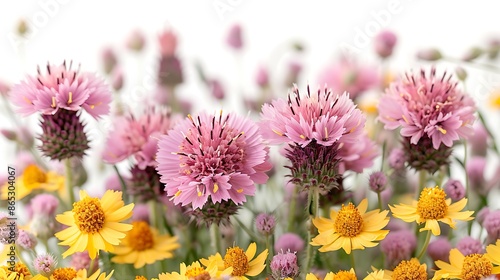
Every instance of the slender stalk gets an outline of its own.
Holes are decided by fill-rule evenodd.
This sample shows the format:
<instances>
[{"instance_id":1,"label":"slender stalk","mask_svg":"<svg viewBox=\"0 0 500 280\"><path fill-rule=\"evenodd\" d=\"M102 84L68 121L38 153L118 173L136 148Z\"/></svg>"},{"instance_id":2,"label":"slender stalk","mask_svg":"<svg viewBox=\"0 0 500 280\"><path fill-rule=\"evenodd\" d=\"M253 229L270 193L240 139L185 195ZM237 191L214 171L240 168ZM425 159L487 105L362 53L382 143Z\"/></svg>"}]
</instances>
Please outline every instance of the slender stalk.
<instances>
[{"instance_id":1,"label":"slender stalk","mask_svg":"<svg viewBox=\"0 0 500 280\"><path fill-rule=\"evenodd\" d=\"M268 274L272 273L271 272L270 263L274 255L273 250L272 242L271 241L272 235L270 234L266 234L266 248L268 251L268 256L266 262L267 263L266 268Z\"/></svg>"},{"instance_id":2,"label":"slender stalk","mask_svg":"<svg viewBox=\"0 0 500 280\"><path fill-rule=\"evenodd\" d=\"M312 188L314 189L309 190L308 206L309 218L309 227L307 243L307 251L306 262L304 268L304 272L305 274L309 272L312 266L314 259L316 251L312 246L310 241L314 236L316 232L316 229L313 223L313 219L318 216L319 202L319 190L316 188Z\"/></svg>"},{"instance_id":3,"label":"slender stalk","mask_svg":"<svg viewBox=\"0 0 500 280\"><path fill-rule=\"evenodd\" d=\"M148 200L149 210L149 219L150 223L154 228L159 229L158 219L157 217L159 213L157 213L156 208L156 204L154 200L150 200L149 202Z\"/></svg>"},{"instance_id":4,"label":"slender stalk","mask_svg":"<svg viewBox=\"0 0 500 280\"><path fill-rule=\"evenodd\" d=\"M383 207L381 195L380 191L378 191L377 194L378 202L378 206L381 212L383 209L382 207Z\"/></svg>"},{"instance_id":5,"label":"slender stalk","mask_svg":"<svg viewBox=\"0 0 500 280\"><path fill-rule=\"evenodd\" d=\"M464 158L463 160L464 166L467 166L468 154L467 141L464 141ZM466 197L469 197L468 193L469 191L469 177L467 172L465 172L465 191Z\"/></svg>"},{"instance_id":6,"label":"slender stalk","mask_svg":"<svg viewBox=\"0 0 500 280\"><path fill-rule=\"evenodd\" d=\"M421 259L425 253L427 248L428 247L431 235L431 231L429 230L427 230L427 232L424 244L423 245L420 252L417 257L417 259Z\"/></svg>"},{"instance_id":7,"label":"slender stalk","mask_svg":"<svg viewBox=\"0 0 500 280\"><path fill-rule=\"evenodd\" d=\"M71 167L71 158L68 158L64 160L65 166L65 173L66 177L65 180L65 184L68 195L69 203L69 207L73 207L72 206L75 201L75 198L73 186L73 175Z\"/></svg>"},{"instance_id":8,"label":"slender stalk","mask_svg":"<svg viewBox=\"0 0 500 280\"><path fill-rule=\"evenodd\" d=\"M222 251L222 245L221 238L220 229L218 225L214 223L211 227L211 231L212 245L214 250L214 254L217 253L221 253Z\"/></svg>"},{"instance_id":9,"label":"slender stalk","mask_svg":"<svg viewBox=\"0 0 500 280\"><path fill-rule=\"evenodd\" d=\"M126 184L118 169L116 165L113 165L113 167L119 179L123 195L124 199L124 201L126 204L129 203L129 196L128 196L126 188Z\"/></svg>"},{"instance_id":10,"label":"slender stalk","mask_svg":"<svg viewBox=\"0 0 500 280\"><path fill-rule=\"evenodd\" d=\"M427 171L425 170L420 170L419 175L419 187L418 191L416 195L416 196L417 201L422 191L426 186L427 175Z\"/></svg>"},{"instance_id":11,"label":"slender stalk","mask_svg":"<svg viewBox=\"0 0 500 280\"><path fill-rule=\"evenodd\" d=\"M288 217L288 226L287 230L288 232L292 232L295 226L295 215L296 211L295 210L297 202L298 189L297 186L294 186L289 206Z\"/></svg>"},{"instance_id":12,"label":"slender stalk","mask_svg":"<svg viewBox=\"0 0 500 280\"><path fill-rule=\"evenodd\" d=\"M354 251L351 251L350 255L349 253L351 264L351 266L354 271L356 271L356 266L355 262Z\"/></svg>"}]
</instances>

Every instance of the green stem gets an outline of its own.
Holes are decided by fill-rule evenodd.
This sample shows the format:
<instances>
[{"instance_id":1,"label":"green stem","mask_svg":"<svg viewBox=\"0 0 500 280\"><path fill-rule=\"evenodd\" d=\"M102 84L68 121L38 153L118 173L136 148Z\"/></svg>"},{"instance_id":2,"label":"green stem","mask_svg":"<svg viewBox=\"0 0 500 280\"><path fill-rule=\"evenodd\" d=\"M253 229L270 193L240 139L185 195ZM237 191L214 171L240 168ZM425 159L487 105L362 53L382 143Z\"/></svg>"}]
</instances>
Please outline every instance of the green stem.
<instances>
[{"instance_id":1,"label":"green stem","mask_svg":"<svg viewBox=\"0 0 500 280\"><path fill-rule=\"evenodd\" d=\"M212 245L214 250L214 254L219 253L223 253L222 250L221 238L220 229L218 225L214 223L213 225L212 223L211 229Z\"/></svg>"},{"instance_id":2,"label":"green stem","mask_svg":"<svg viewBox=\"0 0 500 280\"><path fill-rule=\"evenodd\" d=\"M297 186L294 186L289 206L288 217L288 227L287 231L290 232L292 232L295 226L295 210L297 202L298 189Z\"/></svg>"},{"instance_id":3,"label":"green stem","mask_svg":"<svg viewBox=\"0 0 500 280\"><path fill-rule=\"evenodd\" d=\"M420 253L418 254L417 259L421 259L425 253L427 248L428 247L431 235L431 231L429 230L427 230L427 234L425 240L425 241L422 248L421 249Z\"/></svg>"},{"instance_id":4,"label":"green stem","mask_svg":"<svg viewBox=\"0 0 500 280\"><path fill-rule=\"evenodd\" d=\"M443 57L442 60L454 63L463 64L467 64L468 66L487 71L491 71L493 72L500 73L500 68L499 68L492 64L479 63L474 61L465 61L460 59L449 57Z\"/></svg>"},{"instance_id":5,"label":"green stem","mask_svg":"<svg viewBox=\"0 0 500 280\"><path fill-rule=\"evenodd\" d=\"M241 229L246 233L247 233L250 238L254 240L258 240L261 238L258 236L253 232L242 222L237 218L233 216L236 221L238 224L240 229Z\"/></svg>"},{"instance_id":6,"label":"green stem","mask_svg":"<svg viewBox=\"0 0 500 280\"><path fill-rule=\"evenodd\" d=\"M383 171L384 164L385 160L386 146L386 145L387 144L385 140L382 147L382 155L381 162L380 171Z\"/></svg>"},{"instance_id":7,"label":"green stem","mask_svg":"<svg viewBox=\"0 0 500 280\"><path fill-rule=\"evenodd\" d=\"M482 113L478 110L477 112L480 120L483 126L492 140L491 142L492 144L492 148L500 157L500 150L496 144L495 137L489 128Z\"/></svg>"},{"instance_id":8,"label":"green stem","mask_svg":"<svg viewBox=\"0 0 500 280\"><path fill-rule=\"evenodd\" d=\"M351 251L350 255L349 253L352 268L355 272L356 270L355 259L354 255L354 251Z\"/></svg>"},{"instance_id":9,"label":"green stem","mask_svg":"<svg viewBox=\"0 0 500 280\"><path fill-rule=\"evenodd\" d=\"M465 140L464 142L464 161L463 159L464 166L467 166L468 154L467 142ZM465 191L466 197L469 197L468 193L469 189L469 183L468 172L465 172Z\"/></svg>"},{"instance_id":10,"label":"green stem","mask_svg":"<svg viewBox=\"0 0 500 280\"><path fill-rule=\"evenodd\" d=\"M316 251L312 246L311 243L312 238L315 236L316 230L312 220L318 216L319 202L319 190L316 188L312 188L314 189L309 190L308 206L309 218L309 227L307 243L307 249L306 264L304 267L304 274L310 272L314 259Z\"/></svg>"},{"instance_id":11,"label":"green stem","mask_svg":"<svg viewBox=\"0 0 500 280\"><path fill-rule=\"evenodd\" d=\"M381 212L383 209L382 207L383 203L382 205L382 200L380 191L378 191L377 194L378 202L378 206Z\"/></svg>"},{"instance_id":12,"label":"green stem","mask_svg":"<svg viewBox=\"0 0 500 280\"><path fill-rule=\"evenodd\" d=\"M113 165L113 167L119 179L122 191L122 194L124 198L124 201L127 205L129 202L129 197L127 193L126 184L118 169L116 165Z\"/></svg>"},{"instance_id":13,"label":"green stem","mask_svg":"<svg viewBox=\"0 0 500 280\"><path fill-rule=\"evenodd\" d=\"M75 198L73 186L73 175L71 167L71 158L68 158L64 160L65 166L65 173L66 175L65 184L68 195L69 201L69 207L72 207L74 202L75 202Z\"/></svg>"},{"instance_id":14,"label":"green stem","mask_svg":"<svg viewBox=\"0 0 500 280\"><path fill-rule=\"evenodd\" d=\"M418 191L416 195L416 197L417 201L420 195L420 194L426 186L427 175L427 171L423 169L424 170L420 170L419 175L419 187Z\"/></svg>"},{"instance_id":15,"label":"green stem","mask_svg":"<svg viewBox=\"0 0 500 280\"><path fill-rule=\"evenodd\" d=\"M273 250L272 242L271 241L272 235L268 234L266 236L266 248L268 251L268 256L266 261L267 265L266 266L268 274L272 274L271 273L270 263L274 255Z\"/></svg>"},{"instance_id":16,"label":"green stem","mask_svg":"<svg viewBox=\"0 0 500 280\"><path fill-rule=\"evenodd\" d=\"M156 202L153 200L149 200L148 203L150 211L149 215L149 219L150 223L154 228L159 229L158 219L157 217L159 213L157 213L156 208Z\"/></svg>"}]
</instances>

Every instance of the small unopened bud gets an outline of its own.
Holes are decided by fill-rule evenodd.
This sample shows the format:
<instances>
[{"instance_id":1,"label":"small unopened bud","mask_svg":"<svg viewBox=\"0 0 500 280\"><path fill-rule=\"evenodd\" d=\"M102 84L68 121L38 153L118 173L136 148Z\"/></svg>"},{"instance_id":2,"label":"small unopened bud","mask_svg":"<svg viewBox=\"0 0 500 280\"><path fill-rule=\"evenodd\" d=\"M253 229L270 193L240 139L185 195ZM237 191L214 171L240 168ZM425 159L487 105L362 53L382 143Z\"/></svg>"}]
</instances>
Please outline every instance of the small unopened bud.
<instances>
[{"instance_id":1,"label":"small unopened bud","mask_svg":"<svg viewBox=\"0 0 500 280\"><path fill-rule=\"evenodd\" d=\"M242 49L243 45L242 33L242 29L240 25L233 25L230 29L226 40L228 45L232 48L236 50Z\"/></svg>"},{"instance_id":2,"label":"small unopened bud","mask_svg":"<svg viewBox=\"0 0 500 280\"><path fill-rule=\"evenodd\" d=\"M7 139L11 141L16 141L17 139L17 133L15 131L8 129L0 129L0 133Z\"/></svg>"},{"instance_id":3,"label":"small unopened bud","mask_svg":"<svg viewBox=\"0 0 500 280\"><path fill-rule=\"evenodd\" d=\"M484 54L484 50L478 47L474 47L470 49L466 52L466 53L462 59L464 61L471 61L479 57L483 54Z\"/></svg>"},{"instance_id":4,"label":"small unopened bud","mask_svg":"<svg viewBox=\"0 0 500 280\"><path fill-rule=\"evenodd\" d=\"M101 57L103 65L104 71L107 74L111 73L116 65L117 65L117 57L113 49L109 48L105 48L102 52Z\"/></svg>"},{"instance_id":5,"label":"small unopened bud","mask_svg":"<svg viewBox=\"0 0 500 280\"><path fill-rule=\"evenodd\" d=\"M374 41L376 54L377 53L381 58L386 58L392 55L393 51L394 48L397 42L397 38L395 34L393 32L389 31L382 31L376 36Z\"/></svg>"},{"instance_id":6,"label":"small unopened bud","mask_svg":"<svg viewBox=\"0 0 500 280\"><path fill-rule=\"evenodd\" d=\"M487 48L488 58L491 59L496 59L500 50L500 40L496 39L489 41L488 50Z\"/></svg>"},{"instance_id":7,"label":"small unopened bud","mask_svg":"<svg viewBox=\"0 0 500 280\"><path fill-rule=\"evenodd\" d=\"M213 79L214 80L210 80L208 85L210 88L211 93L213 97L219 100L223 99L225 96L224 88L223 87L219 80Z\"/></svg>"},{"instance_id":8,"label":"small unopened bud","mask_svg":"<svg viewBox=\"0 0 500 280\"><path fill-rule=\"evenodd\" d=\"M420 51L417 53L417 57L422 60L431 61L436 61L442 58L443 57L440 51L436 49L427 49L425 50Z\"/></svg>"},{"instance_id":9,"label":"small unopened bud","mask_svg":"<svg viewBox=\"0 0 500 280\"><path fill-rule=\"evenodd\" d=\"M387 183L387 178L383 172L378 171L371 174L369 178L369 186L371 190L377 193L381 192L386 189Z\"/></svg>"},{"instance_id":10,"label":"small unopened bud","mask_svg":"<svg viewBox=\"0 0 500 280\"><path fill-rule=\"evenodd\" d=\"M17 24L16 29L18 35L23 36L29 31L29 27L28 24L25 19L20 19Z\"/></svg>"},{"instance_id":11,"label":"small unopened bud","mask_svg":"<svg viewBox=\"0 0 500 280\"><path fill-rule=\"evenodd\" d=\"M255 222L258 232L264 235L272 235L274 232L274 230L276 223L274 216L264 213L260 213L256 218Z\"/></svg>"},{"instance_id":12,"label":"small unopened bud","mask_svg":"<svg viewBox=\"0 0 500 280\"><path fill-rule=\"evenodd\" d=\"M131 34L126 43L127 48L134 51L139 52L144 48L145 43L145 39L144 35L141 31L137 30L136 30Z\"/></svg>"},{"instance_id":13,"label":"small unopened bud","mask_svg":"<svg viewBox=\"0 0 500 280\"><path fill-rule=\"evenodd\" d=\"M456 76L457 76L459 80L464 81L467 77L467 73L465 69L461 67L457 67L455 70Z\"/></svg>"},{"instance_id":14,"label":"small unopened bud","mask_svg":"<svg viewBox=\"0 0 500 280\"><path fill-rule=\"evenodd\" d=\"M268 86L269 86L269 75L267 69L263 67L260 67L257 72L256 77L256 82L259 87L264 88Z\"/></svg>"},{"instance_id":15,"label":"small unopened bud","mask_svg":"<svg viewBox=\"0 0 500 280\"><path fill-rule=\"evenodd\" d=\"M0 81L0 94L3 95L8 95L6 94L10 91L10 87L9 84L1 80Z\"/></svg>"},{"instance_id":16,"label":"small unopened bud","mask_svg":"<svg viewBox=\"0 0 500 280\"><path fill-rule=\"evenodd\" d=\"M121 68L117 67L113 72L112 74L111 83L115 91L119 91L122 89L124 82L123 72Z\"/></svg>"},{"instance_id":17,"label":"small unopened bud","mask_svg":"<svg viewBox=\"0 0 500 280\"><path fill-rule=\"evenodd\" d=\"M463 185L460 181L451 179L449 180L448 180L444 187L444 189L446 193L453 201L457 201L460 200L465 197L465 189Z\"/></svg>"}]
</instances>

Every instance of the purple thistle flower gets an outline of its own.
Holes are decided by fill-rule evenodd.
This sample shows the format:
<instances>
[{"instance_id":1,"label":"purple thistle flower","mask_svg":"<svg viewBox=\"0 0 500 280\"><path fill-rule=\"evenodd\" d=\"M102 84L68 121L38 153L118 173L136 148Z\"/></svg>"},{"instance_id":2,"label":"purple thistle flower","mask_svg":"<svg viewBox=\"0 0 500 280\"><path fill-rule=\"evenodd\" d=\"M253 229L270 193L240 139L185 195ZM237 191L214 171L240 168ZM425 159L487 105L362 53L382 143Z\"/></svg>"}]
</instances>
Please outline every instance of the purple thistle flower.
<instances>
[{"instance_id":1,"label":"purple thistle flower","mask_svg":"<svg viewBox=\"0 0 500 280\"><path fill-rule=\"evenodd\" d=\"M390 167L396 170L403 170L405 166L405 163L406 159L404 150L399 148L394 148L390 153L388 159L388 163Z\"/></svg>"},{"instance_id":2,"label":"purple thistle flower","mask_svg":"<svg viewBox=\"0 0 500 280\"><path fill-rule=\"evenodd\" d=\"M264 235L271 235L273 234L276 223L276 221L273 215L268 214L264 213L261 213L256 217L255 222L256 227L259 233L263 234Z\"/></svg>"},{"instance_id":3,"label":"purple thistle flower","mask_svg":"<svg viewBox=\"0 0 500 280\"><path fill-rule=\"evenodd\" d=\"M290 251L291 252L295 252L299 253L304 249L305 243L303 239L301 237L294 233L285 233L280 236L277 240L274 245L274 248L276 252L280 252L281 251L286 252Z\"/></svg>"},{"instance_id":4,"label":"purple thistle flower","mask_svg":"<svg viewBox=\"0 0 500 280\"><path fill-rule=\"evenodd\" d=\"M444 187L444 189L448 197L450 197L453 201L457 201L460 200L465 197L465 189L463 185L460 181L451 179L449 180L448 180Z\"/></svg>"},{"instance_id":5,"label":"purple thistle flower","mask_svg":"<svg viewBox=\"0 0 500 280\"><path fill-rule=\"evenodd\" d=\"M378 171L373 173L372 173L369 178L369 186L372 191L377 192L375 193L382 192L386 188L388 181L387 183L387 178L383 172Z\"/></svg>"},{"instance_id":6,"label":"purple thistle flower","mask_svg":"<svg viewBox=\"0 0 500 280\"><path fill-rule=\"evenodd\" d=\"M59 205L59 201L54 195L50 194L40 194L33 197L30 201L30 210L31 214L38 213L36 214L41 214L49 216L54 216L55 213Z\"/></svg>"},{"instance_id":7,"label":"purple thistle flower","mask_svg":"<svg viewBox=\"0 0 500 280\"><path fill-rule=\"evenodd\" d=\"M467 236L463 238L457 243L456 248L465 256L472 254L482 254L484 253L484 249L481 242L480 241L469 236Z\"/></svg>"},{"instance_id":8,"label":"purple thistle flower","mask_svg":"<svg viewBox=\"0 0 500 280\"><path fill-rule=\"evenodd\" d=\"M12 101L18 108L18 112L23 115L27 116L36 112L40 112L45 115L53 115L60 109L72 111L78 111L82 108L95 118L108 113L111 100L111 92L101 79L97 78L94 74L86 72L80 72L79 68L76 70L72 69L72 62L68 68L65 62L59 66L47 64L47 71L43 74L39 67L37 77L28 76L26 80L14 86L11 92Z\"/></svg>"},{"instance_id":9,"label":"purple thistle flower","mask_svg":"<svg viewBox=\"0 0 500 280\"><path fill-rule=\"evenodd\" d=\"M27 249L34 249L38 242L35 236L31 233L24 230L19 230L18 235L18 239L17 237L16 243L20 245L22 248Z\"/></svg>"},{"instance_id":10,"label":"purple thistle flower","mask_svg":"<svg viewBox=\"0 0 500 280\"><path fill-rule=\"evenodd\" d=\"M246 201L246 195L255 195L255 183L262 184L267 182L268 176L264 173L271 169L272 165L269 161L268 148L263 144L263 140L256 125L248 119L231 114L223 115L222 110L218 116L203 113L194 118L190 115L159 140L159 149L157 154L158 172L161 176L160 181L166 184L167 195L172 198L175 204L187 205L192 204L193 208L203 208L209 197L213 203L219 203L225 201L232 201L238 205Z\"/></svg>"},{"instance_id":11,"label":"purple thistle flower","mask_svg":"<svg viewBox=\"0 0 500 280\"><path fill-rule=\"evenodd\" d=\"M298 276L299 272L299 268L297 262L297 257L295 253L289 252L284 253L280 252L272 258L270 265L272 273L272 278L277 280L282 279L289 277L294 279Z\"/></svg>"},{"instance_id":12,"label":"purple thistle flower","mask_svg":"<svg viewBox=\"0 0 500 280\"><path fill-rule=\"evenodd\" d=\"M157 140L161 135L166 134L168 130L172 128L174 123L169 110L158 110L154 107L148 107L141 116L137 117L131 114L130 116L118 118L114 125L114 129L110 132L106 143L106 147L103 156L103 160L108 163L117 163L131 156L135 159L140 169L144 169L148 166L155 167L157 165L155 158L157 150Z\"/></svg>"},{"instance_id":13,"label":"purple thistle flower","mask_svg":"<svg viewBox=\"0 0 500 280\"><path fill-rule=\"evenodd\" d=\"M445 73L441 76L436 76L436 71L433 67L429 75L422 69L420 75L406 74L402 80L393 83L381 99L379 105L379 119L385 124L385 128L391 130L401 127L401 135L409 138L411 144L417 145L422 137L430 137L434 149L438 149L442 144L448 147L453 146L453 141L468 137L473 132L472 125L475 119L474 115L475 107L473 100L456 88L457 82L451 80L452 76Z\"/></svg>"},{"instance_id":14,"label":"purple thistle flower","mask_svg":"<svg viewBox=\"0 0 500 280\"><path fill-rule=\"evenodd\" d=\"M386 31L381 32L374 38L375 50L378 55L382 58L386 58L390 56L392 53L395 46L397 42L397 38L395 34L391 31Z\"/></svg>"},{"instance_id":15,"label":"purple thistle flower","mask_svg":"<svg viewBox=\"0 0 500 280\"><path fill-rule=\"evenodd\" d=\"M38 273L46 277L49 277L56 268L57 264L58 263L56 259L52 254L46 253L44 254L38 255L33 262L33 265L37 273ZM77 254L79 253L74 253Z\"/></svg>"},{"instance_id":16,"label":"purple thistle flower","mask_svg":"<svg viewBox=\"0 0 500 280\"><path fill-rule=\"evenodd\" d=\"M486 230L488 235L488 240L493 241L499 239L500 239L500 210L493 210L495 211L490 211L488 215L484 218L483 226Z\"/></svg>"},{"instance_id":17,"label":"purple thistle flower","mask_svg":"<svg viewBox=\"0 0 500 280\"><path fill-rule=\"evenodd\" d=\"M450 243L446 237L437 237L435 240L430 242L427 251L428 256L430 256L433 261L435 261L440 260L445 262L449 262L449 253L452 248L452 247Z\"/></svg>"},{"instance_id":18,"label":"purple thistle flower","mask_svg":"<svg viewBox=\"0 0 500 280\"><path fill-rule=\"evenodd\" d=\"M381 241L381 251L385 254L386 258L386 265L391 268L393 268L397 265L403 260L408 260L412 257L412 253L415 249L417 244L417 240L413 232L409 230L400 230L398 231L392 231L387 235L385 239Z\"/></svg>"}]
</instances>

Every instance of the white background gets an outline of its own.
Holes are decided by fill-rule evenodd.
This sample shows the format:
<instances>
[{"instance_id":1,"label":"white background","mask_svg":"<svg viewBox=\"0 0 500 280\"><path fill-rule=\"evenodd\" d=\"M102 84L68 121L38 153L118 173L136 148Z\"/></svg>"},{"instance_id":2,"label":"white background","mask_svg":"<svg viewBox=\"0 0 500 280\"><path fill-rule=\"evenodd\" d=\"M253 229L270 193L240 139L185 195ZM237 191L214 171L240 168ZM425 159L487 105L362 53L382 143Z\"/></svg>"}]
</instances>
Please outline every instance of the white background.
<instances>
[{"instance_id":1,"label":"white background","mask_svg":"<svg viewBox=\"0 0 500 280\"><path fill-rule=\"evenodd\" d=\"M238 94L250 95L257 89L253 81L258 65L267 65L274 74L284 70L288 61L286 56L278 56L290 42L298 41L305 45L306 50L301 58L304 64L303 82L316 83L319 72L337 57L340 46L347 44L358 48L361 61L376 62L371 45L361 38L371 38L374 30L381 28L393 30L398 36L399 41L391 68L397 71L418 68L420 63L414 59L416 51L423 48L435 46L452 56L459 57L469 48L476 45L485 45L490 38L500 35L500 26L498 22L500 7L497 1L409 1L405 0L369 1L288 1L213 0L193 1L155 1L151 0L129 1L26 0L24 1L0 1L0 80L15 84L27 74L34 74L38 64L44 65L49 61L56 64L65 59L81 63L83 70L101 72L100 54L104 46L111 46L121 54L121 62L127 74L125 96L138 86L151 90L147 80L154 75L154 62L158 55L156 36L165 28L172 28L179 36L178 54L183 63L186 81L178 90L178 94L184 98L196 101L194 110L223 107L237 109ZM193 66L196 61L200 62L211 76L220 78L226 86L229 102L220 105L209 99L205 88L199 82ZM235 23L242 24L244 31L245 48L239 56L227 47L224 40L230 26ZM125 40L135 28L141 30L147 38L147 50L142 54L133 54L124 47ZM472 84L470 92L479 104L484 104L498 76L490 76L478 85ZM33 31L27 40L19 41L14 34L15 27L20 18L25 18L31 25ZM2 168L14 161L13 145L1 140ZM14 124L2 115L1 128L12 128ZM100 135L91 135L99 144L105 136L106 126ZM96 126L95 122L89 120L89 128ZM31 119L31 125L36 124L35 118ZM488 117L499 119L497 114ZM278 95L284 96L286 90Z\"/></svg>"}]
</instances>

